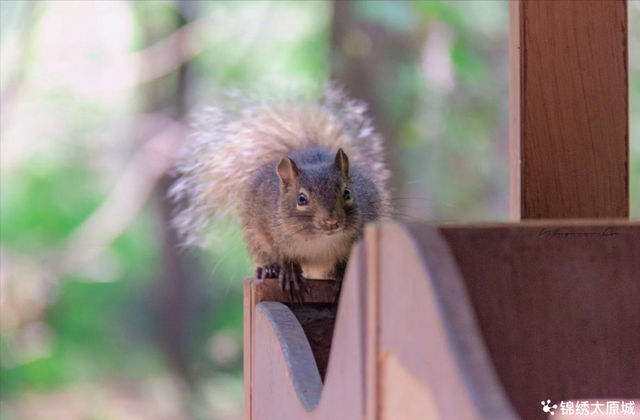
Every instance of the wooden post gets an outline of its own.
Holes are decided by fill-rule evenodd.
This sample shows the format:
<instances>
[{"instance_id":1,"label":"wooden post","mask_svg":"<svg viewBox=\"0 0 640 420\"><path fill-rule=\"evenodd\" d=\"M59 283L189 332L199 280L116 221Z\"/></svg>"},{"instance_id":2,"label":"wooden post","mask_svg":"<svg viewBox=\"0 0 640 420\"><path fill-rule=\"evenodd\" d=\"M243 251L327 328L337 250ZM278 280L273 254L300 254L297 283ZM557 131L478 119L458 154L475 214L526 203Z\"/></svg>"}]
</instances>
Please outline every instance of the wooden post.
<instances>
[{"instance_id":1,"label":"wooden post","mask_svg":"<svg viewBox=\"0 0 640 420\"><path fill-rule=\"evenodd\" d=\"M510 77L511 218L515 220L537 218L629 218L629 156L627 0L587 0L583 1L561 0L522 0L510 2Z\"/></svg>"},{"instance_id":2,"label":"wooden post","mask_svg":"<svg viewBox=\"0 0 640 420\"><path fill-rule=\"evenodd\" d=\"M244 420L255 420L254 405L254 399L255 373L254 368L257 354L254 350L255 320L256 305L262 302L285 302L286 300L279 288L278 279L267 279L262 281L255 279L245 279L243 290L244 295L243 302L243 341L244 349L243 353L244 373ZM312 293L306 297L306 303L328 303L333 301L333 283L322 280L309 280L309 286Z\"/></svg>"}]
</instances>

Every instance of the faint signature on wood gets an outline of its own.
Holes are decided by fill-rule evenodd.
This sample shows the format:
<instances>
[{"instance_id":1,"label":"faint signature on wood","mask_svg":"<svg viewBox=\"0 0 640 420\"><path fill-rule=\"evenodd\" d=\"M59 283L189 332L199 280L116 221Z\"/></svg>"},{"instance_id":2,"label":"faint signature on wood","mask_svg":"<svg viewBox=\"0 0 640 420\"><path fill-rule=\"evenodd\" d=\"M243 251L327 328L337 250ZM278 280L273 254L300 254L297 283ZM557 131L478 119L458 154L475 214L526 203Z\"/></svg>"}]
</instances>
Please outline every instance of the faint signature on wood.
<instances>
[{"instance_id":1,"label":"faint signature on wood","mask_svg":"<svg viewBox=\"0 0 640 420\"><path fill-rule=\"evenodd\" d=\"M561 228L554 229L543 229L539 232L538 236L543 237L609 237L621 234L610 228L607 228L601 231L574 231L564 230Z\"/></svg>"}]
</instances>

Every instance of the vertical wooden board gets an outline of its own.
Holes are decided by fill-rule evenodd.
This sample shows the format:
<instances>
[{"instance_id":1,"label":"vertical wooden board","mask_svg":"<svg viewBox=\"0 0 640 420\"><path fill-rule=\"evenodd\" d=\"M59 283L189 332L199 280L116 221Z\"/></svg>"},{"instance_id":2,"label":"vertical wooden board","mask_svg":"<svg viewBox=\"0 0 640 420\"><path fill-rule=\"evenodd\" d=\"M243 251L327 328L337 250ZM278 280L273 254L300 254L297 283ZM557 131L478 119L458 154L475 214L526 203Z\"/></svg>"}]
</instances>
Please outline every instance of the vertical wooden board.
<instances>
[{"instance_id":1,"label":"vertical wooden board","mask_svg":"<svg viewBox=\"0 0 640 420\"><path fill-rule=\"evenodd\" d=\"M466 285L479 324L499 377L513 404L523 418L535 420L547 418L540 408L540 401L549 399L553 401L593 398L625 399L638 397L640 393L640 239L640 223L598 220L590 222L566 221L532 221L513 224L490 224L471 226L441 226L440 230L450 246ZM416 235L427 227L415 227Z\"/></svg>"},{"instance_id":2,"label":"vertical wooden board","mask_svg":"<svg viewBox=\"0 0 640 420\"><path fill-rule=\"evenodd\" d=\"M314 415L314 419L318 420L329 419L352 420L363 420L365 412L364 402L365 372L364 339L365 318L362 310L364 306L364 275L365 271L361 264L365 262L364 255L364 245L360 244L352 250L344 282L340 300L325 383L320 404Z\"/></svg>"},{"instance_id":3,"label":"vertical wooden board","mask_svg":"<svg viewBox=\"0 0 640 420\"><path fill-rule=\"evenodd\" d=\"M511 177L516 184L512 189L512 199L519 200L521 218L582 218L629 217L629 175L628 160L629 142L628 87L627 5L625 0L545 1L523 0L511 6L511 110L511 132L512 162ZM512 217L519 205L512 203ZM515 162L518 152L521 160Z\"/></svg>"}]
</instances>

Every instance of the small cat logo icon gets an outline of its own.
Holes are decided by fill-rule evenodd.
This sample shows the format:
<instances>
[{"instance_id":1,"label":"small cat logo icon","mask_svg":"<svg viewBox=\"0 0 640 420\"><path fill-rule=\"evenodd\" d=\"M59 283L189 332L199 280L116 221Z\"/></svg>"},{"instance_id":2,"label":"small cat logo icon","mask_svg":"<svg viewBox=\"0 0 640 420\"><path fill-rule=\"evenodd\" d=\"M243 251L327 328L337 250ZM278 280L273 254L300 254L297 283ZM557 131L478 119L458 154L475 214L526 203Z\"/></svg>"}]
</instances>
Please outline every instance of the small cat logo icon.
<instances>
[{"instance_id":1,"label":"small cat logo icon","mask_svg":"<svg viewBox=\"0 0 640 420\"><path fill-rule=\"evenodd\" d=\"M543 401L541 403L543 406L543 410L544 412L548 412L552 415L554 415L554 412L550 410L558 408L557 407L557 403L552 406L548 405L550 404L550 400L547 400L547 402Z\"/></svg>"}]
</instances>

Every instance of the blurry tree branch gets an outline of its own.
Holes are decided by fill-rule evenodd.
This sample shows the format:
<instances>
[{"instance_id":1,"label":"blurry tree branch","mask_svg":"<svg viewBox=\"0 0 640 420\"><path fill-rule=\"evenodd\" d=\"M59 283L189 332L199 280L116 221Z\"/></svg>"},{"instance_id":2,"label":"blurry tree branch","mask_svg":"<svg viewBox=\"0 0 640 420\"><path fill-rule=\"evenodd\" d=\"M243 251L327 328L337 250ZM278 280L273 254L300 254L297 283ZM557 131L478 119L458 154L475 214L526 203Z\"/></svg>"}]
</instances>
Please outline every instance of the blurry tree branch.
<instances>
[{"instance_id":1,"label":"blurry tree branch","mask_svg":"<svg viewBox=\"0 0 640 420\"><path fill-rule=\"evenodd\" d=\"M401 121L391 119L389 110L385 108L384 97L395 90L388 84L401 77L398 70L401 64L411 60L412 56L410 41L408 35L391 32L380 24L364 20L355 13L356 2L337 0L333 0L332 51L332 78L342 84L351 95L367 104L369 115L384 138L390 165L394 175L391 187L396 194L400 190L402 172L396 152ZM412 116L403 115L404 119Z\"/></svg>"},{"instance_id":2,"label":"blurry tree branch","mask_svg":"<svg viewBox=\"0 0 640 420\"><path fill-rule=\"evenodd\" d=\"M181 66L193 59L213 46L233 41L229 39L234 33L224 25L230 24L216 15L190 21L164 38L143 50L135 53L131 53L115 59L105 67L104 72L118 78L121 88L128 88L146 84L170 74L179 70ZM141 69L137 72L130 72L129 69Z\"/></svg>"},{"instance_id":3,"label":"blurry tree branch","mask_svg":"<svg viewBox=\"0 0 640 420\"><path fill-rule=\"evenodd\" d=\"M148 83L161 78L175 71L179 71L180 67L215 45L222 45L235 42L232 38L235 34L235 23L214 14L208 17L191 20L169 35L140 52L129 54L124 60L115 62L108 71L114 74L126 74L126 72L119 72L120 67L125 68L139 68L140 72L132 78L122 80L123 87L131 87ZM259 36L265 25L268 15L268 7L258 22L252 22L251 26L246 28L248 42ZM239 49L234 60L239 61L248 54L249 49ZM193 8L193 2L178 1L179 12L187 6ZM225 67L233 69L235 63L226 63Z\"/></svg>"},{"instance_id":4,"label":"blurry tree branch","mask_svg":"<svg viewBox=\"0 0 640 420\"><path fill-rule=\"evenodd\" d=\"M172 167L177 150L186 130L180 122L173 121L167 128L151 137L132 158L109 196L68 238L60 268L61 273L70 273L82 268L84 264L89 264L129 226L152 195L160 178Z\"/></svg>"},{"instance_id":5,"label":"blurry tree branch","mask_svg":"<svg viewBox=\"0 0 640 420\"><path fill-rule=\"evenodd\" d=\"M137 79L134 84L144 84L160 78L180 69L181 66L203 52L212 45L211 28L215 26L217 19L213 18L203 18L186 24L155 44L138 53L130 55L126 65L141 69Z\"/></svg>"},{"instance_id":6,"label":"blurry tree branch","mask_svg":"<svg viewBox=\"0 0 640 420\"><path fill-rule=\"evenodd\" d=\"M184 65L213 46L237 42L233 37L237 34L237 23L217 14L202 18L196 18L194 13L182 26L159 41L141 51L129 54L122 58L116 59L103 70L112 75L119 75L122 88L133 87L151 82L179 70ZM260 20L251 24L245 31L248 43L260 35L267 20L269 7L267 7L262 15ZM197 1L177 1L178 11L183 17L191 12L183 13L186 8L193 8ZM234 61L239 61L248 53L249 49L240 49ZM132 68L141 70L136 73L126 72ZM233 64L226 63L226 68L234 68Z\"/></svg>"}]
</instances>

